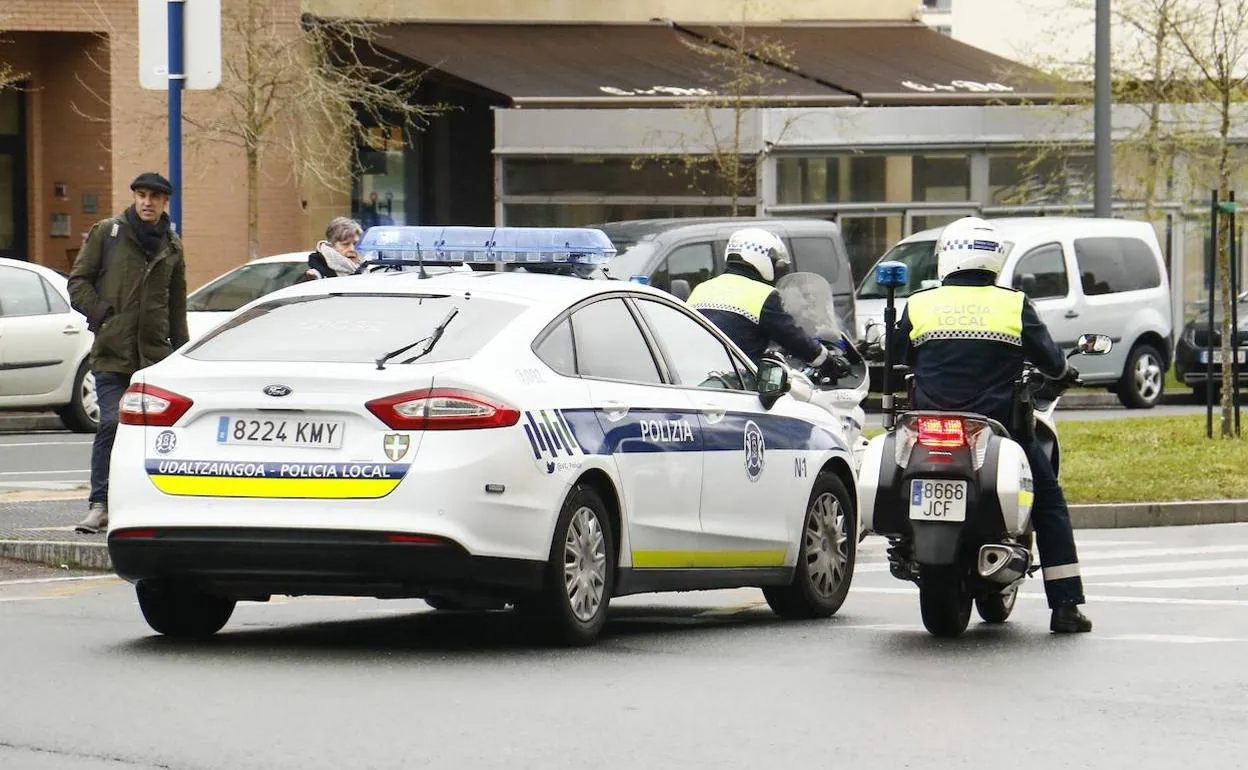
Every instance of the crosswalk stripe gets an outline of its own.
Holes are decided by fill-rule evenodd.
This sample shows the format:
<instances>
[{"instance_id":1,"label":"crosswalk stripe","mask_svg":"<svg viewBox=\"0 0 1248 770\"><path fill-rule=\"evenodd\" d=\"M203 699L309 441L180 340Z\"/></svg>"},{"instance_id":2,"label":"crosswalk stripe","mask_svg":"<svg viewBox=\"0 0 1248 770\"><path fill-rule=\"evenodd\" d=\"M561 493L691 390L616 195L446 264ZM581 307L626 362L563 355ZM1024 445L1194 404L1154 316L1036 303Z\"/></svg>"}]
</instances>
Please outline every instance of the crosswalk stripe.
<instances>
[{"instance_id":1,"label":"crosswalk stripe","mask_svg":"<svg viewBox=\"0 0 1248 770\"><path fill-rule=\"evenodd\" d=\"M1172 548L1155 548L1123 551L1087 552L1080 546L1079 550L1080 561L1159 557L1193 556L1244 553L1248 553L1248 545L1219 545L1215 546Z\"/></svg>"},{"instance_id":2,"label":"crosswalk stripe","mask_svg":"<svg viewBox=\"0 0 1248 770\"><path fill-rule=\"evenodd\" d=\"M1186 578L1117 582L1097 583L1098 586L1149 589L1223 588L1248 585L1248 575L1240 574Z\"/></svg>"},{"instance_id":3,"label":"crosswalk stripe","mask_svg":"<svg viewBox=\"0 0 1248 770\"><path fill-rule=\"evenodd\" d=\"M1093 566L1081 568L1084 578L1100 576L1139 574L1158 574L1184 572L1193 572L1248 568L1248 559L1215 559L1206 561L1190 560L1174 562L1156 562L1140 564L1122 564Z\"/></svg>"}]
</instances>

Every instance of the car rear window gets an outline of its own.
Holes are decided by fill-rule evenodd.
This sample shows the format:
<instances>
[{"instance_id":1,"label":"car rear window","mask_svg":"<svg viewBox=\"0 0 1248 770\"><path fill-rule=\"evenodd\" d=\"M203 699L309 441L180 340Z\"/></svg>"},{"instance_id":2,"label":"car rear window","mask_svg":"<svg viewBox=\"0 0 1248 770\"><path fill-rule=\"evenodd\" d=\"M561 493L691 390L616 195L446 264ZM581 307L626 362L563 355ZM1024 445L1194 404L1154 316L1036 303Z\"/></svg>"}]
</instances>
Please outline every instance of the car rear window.
<instances>
[{"instance_id":1,"label":"car rear window","mask_svg":"<svg viewBox=\"0 0 1248 770\"><path fill-rule=\"evenodd\" d=\"M1086 296L1091 296L1158 288L1161 284L1161 276L1156 257L1148 244L1141 239L1129 237L1092 237L1075 239L1074 248L1083 291Z\"/></svg>"},{"instance_id":2,"label":"car rear window","mask_svg":"<svg viewBox=\"0 0 1248 770\"><path fill-rule=\"evenodd\" d=\"M435 346L419 362L428 363L471 358L526 308L523 304L463 295L406 295L350 293L288 298L262 303L232 318L184 352L191 359L210 361L268 361L350 363L371 363L391 351L429 337L454 308L459 308ZM416 354L422 347L421 343L391 360L397 364Z\"/></svg>"}]
</instances>

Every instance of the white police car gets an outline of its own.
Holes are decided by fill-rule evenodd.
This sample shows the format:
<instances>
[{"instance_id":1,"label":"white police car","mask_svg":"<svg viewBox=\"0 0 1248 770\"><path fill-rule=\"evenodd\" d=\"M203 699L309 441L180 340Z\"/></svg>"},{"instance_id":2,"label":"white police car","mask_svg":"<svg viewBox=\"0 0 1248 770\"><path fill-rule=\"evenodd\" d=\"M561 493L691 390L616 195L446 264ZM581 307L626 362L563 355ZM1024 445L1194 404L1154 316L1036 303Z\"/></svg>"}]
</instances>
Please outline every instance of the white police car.
<instances>
[{"instance_id":1,"label":"white police car","mask_svg":"<svg viewBox=\"0 0 1248 770\"><path fill-rule=\"evenodd\" d=\"M109 550L117 574L136 583L140 607L153 630L175 636L209 636L226 624L237 600L264 600L273 594L423 597L437 608L509 604L566 643L588 643L602 629L610 597L640 592L761 586L773 610L786 617L827 617L839 609L850 586L859 532L850 455L838 420L822 409L787 396L787 371L772 363L756 369L704 319L665 292L635 283L517 272L486 271L425 276L413 273L365 275L299 284L254 301L202 338L136 375L123 400L111 471ZM559 263L581 272L610 258L614 250L601 231L578 228L371 228L359 247L365 256L521 263L540 271Z\"/></svg>"}]
</instances>

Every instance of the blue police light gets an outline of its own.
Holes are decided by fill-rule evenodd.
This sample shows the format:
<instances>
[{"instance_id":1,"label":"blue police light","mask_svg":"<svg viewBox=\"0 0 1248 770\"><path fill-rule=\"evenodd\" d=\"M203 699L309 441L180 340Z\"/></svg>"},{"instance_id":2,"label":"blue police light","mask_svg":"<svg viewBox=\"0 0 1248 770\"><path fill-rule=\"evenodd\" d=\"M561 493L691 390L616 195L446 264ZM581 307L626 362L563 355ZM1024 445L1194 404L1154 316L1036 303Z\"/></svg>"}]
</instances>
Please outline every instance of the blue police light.
<instances>
[{"instance_id":1,"label":"blue police light","mask_svg":"<svg viewBox=\"0 0 1248 770\"><path fill-rule=\"evenodd\" d=\"M632 275L629 280L634 283L648 286L652 284L651 283L649 276L643 275Z\"/></svg>"},{"instance_id":2,"label":"blue police light","mask_svg":"<svg viewBox=\"0 0 1248 770\"><path fill-rule=\"evenodd\" d=\"M441 226L377 226L367 230L356 248L362 258L375 264L399 263L410 264L421 261L427 264L468 263L565 264L588 267L606 263L616 255L616 248L602 230L587 228L560 228Z\"/></svg>"},{"instance_id":3,"label":"blue police light","mask_svg":"<svg viewBox=\"0 0 1248 770\"><path fill-rule=\"evenodd\" d=\"M896 288L906 286L908 282L908 268L906 264L896 261L887 261L877 265L875 269L876 282L882 287L889 288Z\"/></svg>"}]
</instances>

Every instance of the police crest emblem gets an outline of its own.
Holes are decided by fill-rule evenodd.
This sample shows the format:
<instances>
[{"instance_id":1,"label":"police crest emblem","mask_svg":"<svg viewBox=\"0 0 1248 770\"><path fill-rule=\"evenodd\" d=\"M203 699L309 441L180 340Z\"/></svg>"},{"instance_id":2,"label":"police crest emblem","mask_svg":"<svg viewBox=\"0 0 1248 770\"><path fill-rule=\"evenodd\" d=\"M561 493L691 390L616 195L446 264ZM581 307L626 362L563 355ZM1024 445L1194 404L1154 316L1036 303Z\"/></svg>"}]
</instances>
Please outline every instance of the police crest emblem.
<instances>
[{"instance_id":1,"label":"police crest emblem","mask_svg":"<svg viewBox=\"0 0 1248 770\"><path fill-rule=\"evenodd\" d=\"M765 463L765 442L763 433L757 424L752 421L747 421L744 433L745 467L747 477L753 482L758 481L763 471Z\"/></svg>"}]
</instances>

